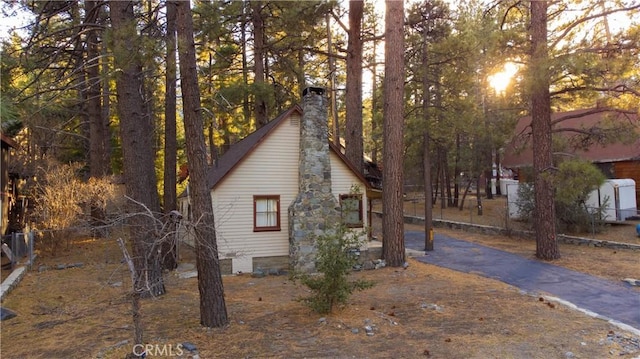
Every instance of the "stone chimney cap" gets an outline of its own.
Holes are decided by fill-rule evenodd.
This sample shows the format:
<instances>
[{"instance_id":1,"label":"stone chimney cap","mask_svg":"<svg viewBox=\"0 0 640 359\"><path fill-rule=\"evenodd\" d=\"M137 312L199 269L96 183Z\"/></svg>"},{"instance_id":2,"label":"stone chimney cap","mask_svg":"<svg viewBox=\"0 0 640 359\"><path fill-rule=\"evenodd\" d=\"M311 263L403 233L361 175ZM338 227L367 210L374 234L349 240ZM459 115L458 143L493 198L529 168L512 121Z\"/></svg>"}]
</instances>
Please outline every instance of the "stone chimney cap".
<instances>
[{"instance_id":1,"label":"stone chimney cap","mask_svg":"<svg viewBox=\"0 0 640 359\"><path fill-rule=\"evenodd\" d=\"M314 93L319 95L323 95L325 91L325 89L321 87L308 87L304 89L302 93L303 97L307 95L309 93Z\"/></svg>"}]
</instances>

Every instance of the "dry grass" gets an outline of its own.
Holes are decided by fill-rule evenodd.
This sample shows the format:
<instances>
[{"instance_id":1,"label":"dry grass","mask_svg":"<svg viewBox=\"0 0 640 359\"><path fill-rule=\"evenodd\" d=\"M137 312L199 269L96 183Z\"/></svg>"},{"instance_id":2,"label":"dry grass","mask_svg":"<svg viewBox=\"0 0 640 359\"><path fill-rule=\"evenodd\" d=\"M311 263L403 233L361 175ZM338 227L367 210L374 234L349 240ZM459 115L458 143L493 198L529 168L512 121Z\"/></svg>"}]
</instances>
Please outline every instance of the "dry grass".
<instances>
[{"instance_id":1,"label":"dry grass","mask_svg":"<svg viewBox=\"0 0 640 359\"><path fill-rule=\"evenodd\" d=\"M306 289L283 276L253 278L247 275L224 277L225 294L230 324L221 330L200 327L197 279L179 279L174 273L166 274L167 295L142 302L145 341L151 344L173 346L186 341L197 344L201 358L555 358L565 358L570 351L577 358L613 358L628 350L619 341L607 339L613 335L633 336L606 322L526 294L504 283L471 274L465 274L410 260L408 269L389 268L354 273L354 277L376 282L375 288L354 294L348 305L323 319L295 299L308 293ZM131 352L132 327L129 296L129 275L115 240L77 240L55 257L42 255L37 263L50 269L30 272L2 304L18 313L18 317L2 323L1 358L96 358L121 358ZM562 258L556 264L617 281L625 277L636 277L640 273L639 252L561 245ZM440 233L510 251L531 258L536 250L533 240L496 236L487 236L439 229ZM55 265L82 262L84 267L61 270L53 269ZM193 252L182 250L182 262L193 262ZM374 336L365 334L365 325L373 328ZM420 226L407 225L406 230L422 230ZM380 226L377 222L373 229L379 232Z\"/></svg>"},{"instance_id":2,"label":"dry grass","mask_svg":"<svg viewBox=\"0 0 640 359\"><path fill-rule=\"evenodd\" d=\"M461 210L455 207L451 207L441 208L439 201L433 209L433 218L454 221L514 229L525 230L532 230L527 224L520 221L508 218L506 197L496 197L490 200L486 199L482 199L483 215L478 215L476 196L469 196L464 203L464 208ZM640 245L640 238L636 232L636 225L640 224L640 220L628 220L624 222L607 224L600 230L565 234L595 239L635 244ZM415 193L408 194L404 204L405 214L413 216L424 217L424 195ZM375 209L380 210L380 204L376 203Z\"/></svg>"}]
</instances>

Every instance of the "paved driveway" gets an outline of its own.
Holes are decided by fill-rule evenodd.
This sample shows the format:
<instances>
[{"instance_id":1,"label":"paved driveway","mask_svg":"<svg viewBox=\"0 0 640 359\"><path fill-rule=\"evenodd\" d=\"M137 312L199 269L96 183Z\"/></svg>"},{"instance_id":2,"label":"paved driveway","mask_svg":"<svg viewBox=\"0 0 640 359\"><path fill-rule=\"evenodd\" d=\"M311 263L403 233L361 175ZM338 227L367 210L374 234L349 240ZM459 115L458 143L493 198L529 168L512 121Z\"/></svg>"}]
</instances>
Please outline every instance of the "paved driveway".
<instances>
[{"instance_id":1,"label":"paved driveway","mask_svg":"<svg viewBox=\"0 0 640 359\"><path fill-rule=\"evenodd\" d=\"M415 258L420 261L467 273L473 273L505 282L533 294L550 295L571 303L581 309L595 313L606 319L616 321L631 326L640 332L640 292L632 289L630 285L621 281L619 283L560 267L546 262L529 259L507 252L437 234L434 239L435 250ZM424 232L408 230L405 234L405 248L422 251L424 247Z\"/></svg>"}]
</instances>

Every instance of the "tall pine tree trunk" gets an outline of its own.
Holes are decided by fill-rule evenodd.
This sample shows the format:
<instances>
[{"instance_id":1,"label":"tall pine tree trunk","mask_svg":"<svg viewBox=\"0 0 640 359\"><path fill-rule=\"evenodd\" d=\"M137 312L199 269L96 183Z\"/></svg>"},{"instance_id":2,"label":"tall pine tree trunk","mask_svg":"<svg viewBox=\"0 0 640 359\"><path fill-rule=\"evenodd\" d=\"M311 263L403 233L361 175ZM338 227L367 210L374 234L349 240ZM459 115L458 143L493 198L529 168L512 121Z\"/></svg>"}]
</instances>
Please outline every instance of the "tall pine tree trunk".
<instances>
[{"instance_id":1,"label":"tall pine tree trunk","mask_svg":"<svg viewBox=\"0 0 640 359\"><path fill-rule=\"evenodd\" d=\"M554 191L551 179L553 166L551 129L550 82L547 42L547 0L531 1L531 61L530 65L531 71L529 79L531 86L531 105L533 154L535 207L534 216L536 243L536 256L541 259L552 260L560 257L556 236L555 207L553 192Z\"/></svg>"},{"instance_id":2,"label":"tall pine tree trunk","mask_svg":"<svg viewBox=\"0 0 640 359\"><path fill-rule=\"evenodd\" d=\"M176 188L177 174L177 142L176 113L177 102L176 97L177 66L176 57L176 8L175 3L168 1L166 5L167 28L166 39L166 82L165 105L164 134L164 178L163 182L164 196L164 213L168 214L177 208L177 192ZM171 270L177 268L177 243L172 239L176 236L171 236L162 243L162 254L163 268Z\"/></svg>"},{"instance_id":3,"label":"tall pine tree trunk","mask_svg":"<svg viewBox=\"0 0 640 359\"><path fill-rule=\"evenodd\" d=\"M426 123L427 129L423 132L423 166L424 186L425 202L424 200L425 212L425 250L430 251L434 250L433 236L431 236L433 229L433 195L431 175L431 165L430 140L429 136L428 123Z\"/></svg>"},{"instance_id":4,"label":"tall pine tree trunk","mask_svg":"<svg viewBox=\"0 0 640 359\"><path fill-rule=\"evenodd\" d=\"M446 173L447 169L446 156L445 150L442 146L438 146L438 157L440 165L439 166L440 195L441 208L444 209L447 207Z\"/></svg>"},{"instance_id":5,"label":"tall pine tree trunk","mask_svg":"<svg viewBox=\"0 0 640 359\"><path fill-rule=\"evenodd\" d=\"M111 161L111 132L110 128L111 102L110 81L102 80L101 85L102 91L101 95L102 99L101 110L102 124L104 127L104 131L105 137L103 142L104 150L104 161L107 165L107 174L111 174L112 170L110 165ZM108 78L111 74L112 69L111 67L112 63L110 59L110 52L107 46L103 45L101 48L101 54L99 62L101 66L100 73L103 79ZM103 6L99 14L99 23L106 23L109 16L108 12Z\"/></svg>"},{"instance_id":6,"label":"tall pine tree trunk","mask_svg":"<svg viewBox=\"0 0 640 359\"><path fill-rule=\"evenodd\" d=\"M189 180L190 197L193 208L193 218L198 218L194 229L200 300L200 324L206 327L222 327L228 323L228 319L218 253L212 201L209 187L207 181L207 170L206 145L203 130L203 123L197 74L193 26L193 21L189 2L179 1L177 3L179 61L181 77L181 86L184 110L184 121L190 181Z\"/></svg>"},{"instance_id":7,"label":"tall pine tree trunk","mask_svg":"<svg viewBox=\"0 0 640 359\"><path fill-rule=\"evenodd\" d=\"M459 173L461 172L460 167L461 147L460 134L456 132L455 151L454 177L454 181L453 188L454 186L453 201L453 206L458 208L459 200L459 192L460 188L459 177Z\"/></svg>"},{"instance_id":8,"label":"tall pine tree trunk","mask_svg":"<svg viewBox=\"0 0 640 359\"><path fill-rule=\"evenodd\" d=\"M262 12L262 1L256 0L252 0L250 3L252 11L252 21L254 32L254 46L253 50L254 56L254 92L255 98L254 105L254 109L256 121L256 127L260 128L268 123L267 103L265 99L265 86L264 47L264 22Z\"/></svg>"},{"instance_id":9,"label":"tall pine tree trunk","mask_svg":"<svg viewBox=\"0 0 640 359\"><path fill-rule=\"evenodd\" d=\"M362 54L363 48L361 35L361 31L364 3L362 0L349 0L349 25L347 55L346 110L345 155L356 167L360 173L363 173L363 143L362 102Z\"/></svg>"},{"instance_id":10,"label":"tall pine tree trunk","mask_svg":"<svg viewBox=\"0 0 640 359\"><path fill-rule=\"evenodd\" d=\"M331 14L327 12L325 18L327 29L327 44L328 60L330 83L329 93L330 101L330 111L331 127L333 134L332 142L339 148L340 146L340 134L338 118L337 98L336 97L337 93L336 88L336 61L333 54L333 48L331 24Z\"/></svg>"},{"instance_id":11,"label":"tall pine tree trunk","mask_svg":"<svg viewBox=\"0 0 640 359\"><path fill-rule=\"evenodd\" d=\"M424 190L425 202L424 200L425 212L425 250L430 251L434 250L434 246L432 234L433 230L433 196L431 174L431 162L430 139L429 102L430 97L428 72L425 66L422 76L422 87L423 91L422 98L422 110L424 119L423 146L423 170ZM428 33L425 28L423 33L422 56L423 65L428 63Z\"/></svg>"},{"instance_id":12,"label":"tall pine tree trunk","mask_svg":"<svg viewBox=\"0 0 640 359\"><path fill-rule=\"evenodd\" d=\"M86 80L86 114L89 124L89 159L90 177L100 179L109 173L109 164L106 144L109 140L108 124L103 115L101 99L102 100L100 72L100 56L99 35L100 29L94 25L98 23L100 8L95 1L85 0L85 15L84 24L88 27L86 39L86 59L84 63ZM106 215L103 209L96 206L91 206L91 218L93 226L104 226ZM98 230L93 233L101 237L104 231Z\"/></svg>"},{"instance_id":13,"label":"tall pine tree trunk","mask_svg":"<svg viewBox=\"0 0 640 359\"><path fill-rule=\"evenodd\" d=\"M444 185L446 189L447 202L447 206L450 207L454 206L452 192L451 177L449 169L448 157L448 149L445 149L444 158L444 163L445 163L443 167L444 171Z\"/></svg>"},{"instance_id":14,"label":"tall pine tree trunk","mask_svg":"<svg viewBox=\"0 0 640 359\"><path fill-rule=\"evenodd\" d=\"M98 32L101 31L98 27L93 28L97 22L99 11L96 1L91 1L87 0L85 3L85 24L90 24L91 28L87 32L87 43L86 45L87 57L85 65L87 82L87 113L90 125L90 173L92 177L99 178L105 176L108 172L109 163L105 160L107 159L105 142L109 140L108 128L102 115L101 94L100 64L99 62L100 56Z\"/></svg>"},{"instance_id":15,"label":"tall pine tree trunk","mask_svg":"<svg viewBox=\"0 0 640 359\"><path fill-rule=\"evenodd\" d=\"M385 33L385 74L384 87L383 160L383 257L389 265L395 267L404 265L405 260L404 231L403 200L403 143L404 121L404 35L403 31L404 11L404 1L386 0Z\"/></svg>"},{"instance_id":16,"label":"tall pine tree trunk","mask_svg":"<svg viewBox=\"0 0 640 359\"><path fill-rule=\"evenodd\" d=\"M379 137L377 133L377 130L379 126L378 119L375 115L379 113L378 88L377 63L374 58L372 66L371 91L371 135L372 139L371 158L373 163L378 163L379 143ZM373 53L376 53L377 41L373 39Z\"/></svg>"},{"instance_id":17,"label":"tall pine tree trunk","mask_svg":"<svg viewBox=\"0 0 640 359\"><path fill-rule=\"evenodd\" d=\"M243 1L242 10L241 21L240 19L241 26L240 30L241 36L242 62L242 77L245 84L249 84L249 78L248 74L249 72L247 56L247 41L246 37L248 20L247 17L247 12L248 4ZM250 118L251 114L250 107L249 91L245 88L243 91L243 119L246 123L250 123Z\"/></svg>"},{"instance_id":18,"label":"tall pine tree trunk","mask_svg":"<svg viewBox=\"0 0 640 359\"><path fill-rule=\"evenodd\" d=\"M110 1L111 18L114 35L113 41L115 65L118 70L116 80L118 114L120 121L120 135L122 143L124 173L126 193L129 198L127 202L128 221L131 240L133 244L133 257L139 281L135 285L137 291L143 292L143 296L157 296L165 293L158 253L158 234L156 217L160 211L159 198L156 187L154 140L155 129L151 116L145 110L145 103L141 90L143 86L143 70L141 57L144 53L134 14L134 2Z\"/></svg>"}]
</instances>

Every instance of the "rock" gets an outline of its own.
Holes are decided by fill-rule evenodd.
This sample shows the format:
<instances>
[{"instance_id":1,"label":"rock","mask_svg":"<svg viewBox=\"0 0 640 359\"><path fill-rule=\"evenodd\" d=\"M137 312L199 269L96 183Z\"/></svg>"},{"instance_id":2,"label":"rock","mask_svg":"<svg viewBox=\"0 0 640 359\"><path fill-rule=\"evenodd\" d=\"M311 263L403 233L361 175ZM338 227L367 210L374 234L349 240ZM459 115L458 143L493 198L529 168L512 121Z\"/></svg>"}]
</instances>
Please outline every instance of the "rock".
<instances>
[{"instance_id":1,"label":"rock","mask_svg":"<svg viewBox=\"0 0 640 359\"><path fill-rule=\"evenodd\" d=\"M327 319L324 317L322 317L317 321L322 324L326 324L327 323Z\"/></svg>"},{"instance_id":2,"label":"rock","mask_svg":"<svg viewBox=\"0 0 640 359\"><path fill-rule=\"evenodd\" d=\"M406 269L409 267L409 263L408 262L404 262L402 266L405 270Z\"/></svg>"},{"instance_id":3,"label":"rock","mask_svg":"<svg viewBox=\"0 0 640 359\"><path fill-rule=\"evenodd\" d=\"M565 353L565 358L575 358L575 354L573 352L569 351Z\"/></svg>"},{"instance_id":4,"label":"rock","mask_svg":"<svg viewBox=\"0 0 640 359\"><path fill-rule=\"evenodd\" d=\"M124 282L118 281L120 282L116 282L109 284L113 287L122 287L123 283Z\"/></svg>"},{"instance_id":5,"label":"rock","mask_svg":"<svg viewBox=\"0 0 640 359\"><path fill-rule=\"evenodd\" d=\"M269 275L275 276L279 276L280 274L280 270L276 268L272 268L268 270Z\"/></svg>"},{"instance_id":6,"label":"rock","mask_svg":"<svg viewBox=\"0 0 640 359\"><path fill-rule=\"evenodd\" d=\"M9 309L2 307L0 307L0 321L3 321L11 319L17 316L17 313Z\"/></svg>"},{"instance_id":7,"label":"rock","mask_svg":"<svg viewBox=\"0 0 640 359\"><path fill-rule=\"evenodd\" d=\"M75 263L67 265L67 268L80 268L84 266L84 263L82 262L79 262Z\"/></svg>"},{"instance_id":8,"label":"rock","mask_svg":"<svg viewBox=\"0 0 640 359\"><path fill-rule=\"evenodd\" d=\"M367 324L364 328L365 332L366 332L367 336L373 336L374 334L374 330L372 326L368 325Z\"/></svg>"},{"instance_id":9,"label":"rock","mask_svg":"<svg viewBox=\"0 0 640 359\"><path fill-rule=\"evenodd\" d=\"M438 312L442 312L444 310L443 307L439 306L436 304L430 303L432 304L422 303L421 306L422 309L430 309L434 310Z\"/></svg>"},{"instance_id":10,"label":"rock","mask_svg":"<svg viewBox=\"0 0 640 359\"><path fill-rule=\"evenodd\" d=\"M622 280L622 281L627 283L633 286L640 286L640 280L631 278L626 278Z\"/></svg>"},{"instance_id":11,"label":"rock","mask_svg":"<svg viewBox=\"0 0 640 359\"><path fill-rule=\"evenodd\" d=\"M359 329L357 328L352 328L351 331L353 334L359 334Z\"/></svg>"},{"instance_id":12,"label":"rock","mask_svg":"<svg viewBox=\"0 0 640 359\"><path fill-rule=\"evenodd\" d=\"M375 264L371 261L365 261L364 265L364 269L367 270L373 270L375 268Z\"/></svg>"},{"instance_id":13,"label":"rock","mask_svg":"<svg viewBox=\"0 0 640 359\"><path fill-rule=\"evenodd\" d=\"M67 268L68 267L64 264L59 264L54 267L57 270L62 270Z\"/></svg>"},{"instance_id":14,"label":"rock","mask_svg":"<svg viewBox=\"0 0 640 359\"><path fill-rule=\"evenodd\" d=\"M197 348L195 344L188 342L183 342L182 345L183 348L188 351L193 352L197 350Z\"/></svg>"},{"instance_id":15,"label":"rock","mask_svg":"<svg viewBox=\"0 0 640 359\"><path fill-rule=\"evenodd\" d=\"M42 272L46 271L50 269L49 267L44 265L40 265L38 268L38 272Z\"/></svg>"},{"instance_id":16,"label":"rock","mask_svg":"<svg viewBox=\"0 0 640 359\"><path fill-rule=\"evenodd\" d=\"M261 269L256 269L256 270L252 272L251 277L256 278L262 278L266 276L266 273Z\"/></svg>"}]
</instances>

